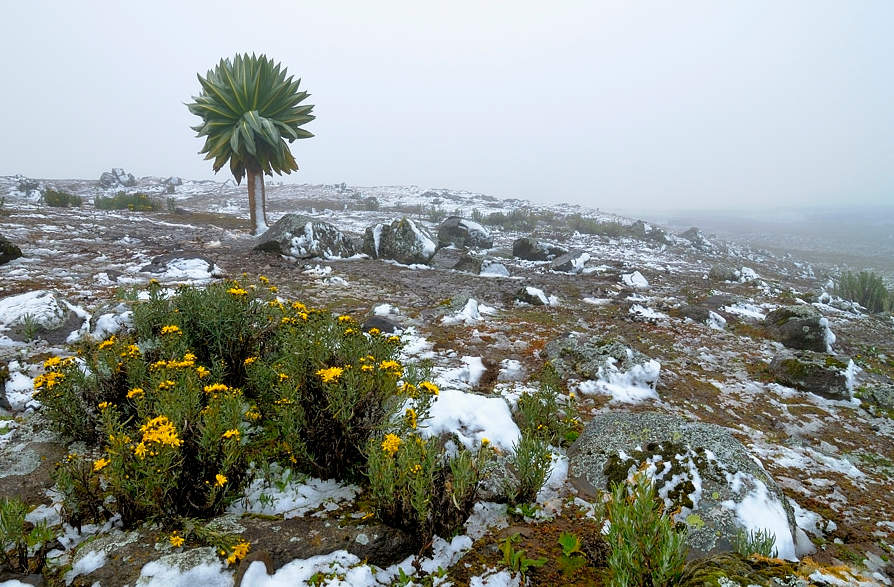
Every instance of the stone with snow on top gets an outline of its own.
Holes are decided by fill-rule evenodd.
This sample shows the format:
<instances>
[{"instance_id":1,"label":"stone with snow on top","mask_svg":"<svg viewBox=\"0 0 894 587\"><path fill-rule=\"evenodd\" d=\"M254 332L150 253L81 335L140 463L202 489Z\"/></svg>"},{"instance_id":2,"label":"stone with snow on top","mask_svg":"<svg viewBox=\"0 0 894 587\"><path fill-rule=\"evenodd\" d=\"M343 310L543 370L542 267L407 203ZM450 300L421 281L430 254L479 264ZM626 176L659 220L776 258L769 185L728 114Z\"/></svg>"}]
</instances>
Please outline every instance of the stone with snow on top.
<instances>
[{"instance_id":1,"label":"stone with snow on top","mask_svg":"<svg viewBox=\"0 0 894 587\"><path fill-rule=\"evenodd\" d=\"M15 341L44 340L52 345L62 344L76 331L80 330L87 318L87 314L70 303L58 292L46 290L37 290L0 299L0 332Z\"/></svg>"},{"instance_id":2,"label":"stone with snow on top","mask_svg":"<svg viewBox=\"0 0 894 587\"><path fill-rule=\"evenodd\" d=\"M493 261L485 261L483 263L480 275L490 277L510 277L510 274L507 268L501 263Z\"/></svg>"},{"instance_id":3,"label":"stone with snow on top","mask_svg":"<svg viewBox=\"0 0 894 587\"><path fill-rule=\"evenodd\" d=\"M732 268L722 263L714 264L708 274L709 278L716 281L737 281L739 278L739 272Z\"/></svg>"},{"instance_id":4,"label":"stone with snow on top","mask_svg":"<svg viewBox=\"0 0 894 587\"><path fill-rule=\"evenodd\" d=\"M438 248L428 265L434 268L448 270L453 268L465 254L463 250L455 247Z\"/></svg>"},{"instance_id":5,"label":"stone with snow on top","mask_svg":"<svg viewBox=\"0 0 894 587\"><path fill-rule=\"evenodd\" d=\"M401 330L403 328L397 323L384 316L376 315L368 317L362 324L360 329L364 332L368 332L373 329L377 329L383 333L391 334Z\"/></svg>"},{"instance_id":6,"label":"stone with snow on top","mask_svg":"<svg viewBox=\"0 0 894 587\"><path fill-rule=\"evenodd\" d=\"M21 249L16 245L11 242L2 235L0 235L0 266L15 259L23 256Z\"/></svg>"},{"instance_id":7,"label":"stone with snow on top","mask_svg":"<svg viewBox=\"0 0 894 587\"><path fill-rule=\"evenodd\" d=\"M104 172L101 176L99 182L101 187L108 189L114 187L132 187L137 185L137 181L133 174L127 173L122 168L114 168L109 172Z\"/></svg>"},{"instance_id":8,"label":"stone with snow on top","mask_svg":"<svg viewBox=\"0 0 894 587\"><path fill-rule=\"evenodd\" d=\"M150 263L141 268L141 272L157 274L160 279L179 281L200 281L209 280L214 277L223 277L223 272L215 263L203 255L181 251L155 256Z\"/></svg>"},{"instance_id":9,"label":"stone with snow on top","mask_svg":"<svg viewBox=\"0 0 894 587\"><path fill-rule=\"evenodd\" d=\"M764 320L765 327L772 338L789 348L801 350L809 350L819 352L830 352L835 339L834 335L829 328L828 320L814 307L809 305L792 305L779 308L768 313Z\"/></svg>"},{"instance_id":10,"label":"stone with snow on top","mask_svg":"<svg viewBox=\"0 0 894 587\"><path fill-rule=\"evenodd\" d=\"M588 500L601 499L604 491L610 491L614 483L623 483L638 470L644 470L653 480L668 512L675 512L674 519L688 527L689 559L733 551L733 541L738 531L770 530L776 537L775 546L778 557L792 560L811 550L809 540L796 526L794 513L781 489L738 440L721 426L690 421L678 416L646 412L642 413L608 413L594 416L568 451L570 482Z\"/></svg>"},{"instance_id":11,"label":"stone with snow on top","mask_svg":"<svg viewBox=\"0 0 894 587\"><path fill-rule=\"evenodd\" d=\"M628 232L632 237L644 240L648 240L663 244L670 244L671 241L667 234L662 228L653 226L641 220L637 220L628 228Z\"/></svg>"},{"instance_id":12,"label":"stone with snow on top","mask_svg":"<svg viewBox=\"0 0 894 587\"><path fill-rule=\"evenodd\" d=\"M296 214L286 214L260 236L258 244L254 247L256 250L291 256L300 259L305 259L317 257L325 259L350 257L357 253L352 241L334 225L308 216Z\"/></svg>"},{"instance_id":13,"label":"stone with snow on top","mask_svg":"<svg viewBox=\"0 0 894 587\"><path fill-rule=\"evenodd\" d=\"M493 237L485 227L473 221L457 216L450 216L441 223L437 235L439 246L444 247L452 245L462 248L488 249L493 247Z\"/></svg>"},{"instance_id":14,"label":"stone with snow on top","mask_svg":"<svg viewBox=\"0 0 894 587\"><path fill-rule=\"evenodd\" d=\"M563 378L578 378L587 380L610 379L615 375L634 373L642 374L636 383L654 390L657 383L660 366L657 362L638 351L616 341L604 341L598 338L569 333L547 343L545 349L548 359Z\"/></svg>"},{"instance_id":15,"label":"stone with snow on top","mask_svg":"<svg viewBox=\"0 0 894 587\"><path fill-rule=\"evenodd\" d=\"M549 266L552 271L576 274L580 273L583 269L585 265L591 258L588 253L580 251L571 251L554 259Z\"/></svg>"},{"instance_id":16,"label":"stone with snow on top","mask_svg":"<svg viewBox=\"0 0 894 587\"><path fill-rule=\"evenodd\" d=\"M437 245L427 231L408 218L393 221L390 225L380 224L366 229L363 242L363 252L373 258L393 260L405 265L418 264L428 264L437 251Z\"/></svg>"},{"instance_id":17,"label":"stone with snow on top","mask_svg":"<svg viewBox=\"0 0 894 587\"><path fill-rule=\"evenodd\" d=\"M31 192L36 192L41 190L42 185L39 180L31 179L21 176L16 177L20 179L17 184L17 190L27 195L31 195Z\"/></svg>"},{"instance_id":18,"label":"stone with snow on top","mask_svg":"<svg viewBox=\"0 0 894 587\"><path fill-rule=\"evenodd\" d=\"M469 255L462 255L457 262L453 265L452 270L469 273L476 275L480 274L482 269L483 260L482 258Z\"/></svg>"},{"instance_id":19,"label":"stone with snow on top","mask_svg":"<svg viewBox=\"0 0 894 587\"><path fill-rule=\"evenodd\" d=\"M811 351L797 351L793 353L786 352L775 355L768 368L777 383L802 391L811 392L831 400L850 400L853 388L855 366L852 360Z\"/></svg>"},{"instance_id":20,"label":"stone with snow on top","mask_svg":"<svg viewBox=\"0 0 894 587\"><path fill-rule=\"evenodd\" d=\"M621 274L622 283L626 286L636 289L649 289L649 282L637 269L631 273L625 274Z\"/></svg>"},{"instance_id":21,"label":"stone with snow on top","mask_svg":"<svg viewBox=\"0 0 894 587\"><path fill-rule=\"evenodd\" d=\"M513 242L513 256L522 260L535 261L550 261L569 252L566 248L530 237L521 237Z\"/></svg>"},{"instance_id":22,"label":"stone with snow on top","mask_svg":"<svg viewBox=\"0 0 894 587\"><path fill-rule=\"evenodd\" d=\"M175 186L180 186L184 183L183 182L181 178L176 176L172 176L168 178L164 181L165 186L166 185Z\"/></svg>"},{"instance_id":23,"label":"stone with snow on top","mask_svg":"<svg viewBox=\"0 0 894 587\"><path fill-rule=\"evenodd\" d=\"M689 241L692 247L705 252L713 251L715 247L697 227L693 227L678 235L688 241Z\"/></svg>"},{"instance_id":24,"label":"stone with snow on top","mask_svg":"<svg viewBox=\"0 0 894 587\"><path fill-rule=\"evenodd\" d=\"M543 290L532 286L526 286L519 289L515 296L516 301L536 306L549 306L550 304L549 300Z\"/></svg>"},{"instance_id":25,"label":"stone with snow on top","mask_svg":"<svg viewBox=\"0 0 894 587\"><path fill-rule=\"evenodd\" d=\"M127 303L111 301L103 303L96 307L89 319L88 328L89 335L98 340L103 340L111 336L132 325L133 312Z\"/></svg>"}]
</instances>

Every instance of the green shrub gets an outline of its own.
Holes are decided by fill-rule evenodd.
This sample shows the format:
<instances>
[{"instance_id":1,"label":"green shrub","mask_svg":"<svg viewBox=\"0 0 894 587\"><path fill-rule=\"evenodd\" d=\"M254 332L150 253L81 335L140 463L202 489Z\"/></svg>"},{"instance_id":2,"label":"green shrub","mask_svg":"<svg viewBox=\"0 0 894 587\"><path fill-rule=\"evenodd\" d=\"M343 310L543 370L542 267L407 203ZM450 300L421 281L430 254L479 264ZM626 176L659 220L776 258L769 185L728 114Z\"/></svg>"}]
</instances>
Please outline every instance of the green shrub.
<instances>
[{"instance_id":1,"label":"green shrub","mask_svg":"<svg viewBox=\"0 0 894 587\"><path fill-rule=\"evenodd\" d=\"M777 556L775 545L776 538L774 534L768 530L752 530L746 531L740 528L733 540L733 550L745 558L754 554L765 557L773 557Z\"/></svg>"},{"instance_id":2,"label":"green shrub","mask_svg":"<svg viewBox=\"0 0 894 587\"><path fill-rule=\"evenodd\" d=\"M48 206L55 207L64 207L75 206L80 207L84 200L79 196L62 191L58 191L48 187L41 198Z\"/></svg>"},{"instance_id":3,"label":"green shrub","mask_svg":"<svg viewBox=\"0 0 894 587\"><path fill-rule=\"evenodd\" d=\"M217 283L203 290L185 286L172 296L157 284L150 285L148 299L134 303L134 323L131 332L86 347L77 359L49 358L44 374L35 379L36 392L53 427L67 438L101 444L102 456L94 461L75 456L61 463L56 473L71 521L78 523L120 512L125 525L135 525L145 519L159 520L170 528L185 518L203 518L219 513L242 492L248 463L277 461L326 478L362 480L368 443L397 414L406 396L397 386L403 368L394 358L399 350L399 338L374 331L364 335L354 319L271 297L263 278L261 285L244 287L236 282Z\"/></svg>"},{"instance_id":4,"label":"green shrub","mask_svg":"<svg viewBox=\"0 0 894 587\"><path fill-rule=\"evenodd\" d=\"M616 484L613 489L611 501L608 505L608 516L610 524L607 541L612 547L607 561L610 573L610 587L671 587L678 584L684 566L687 553L685 527L679 531L669 516L665 515L663 503L656 495L653 481L640 471L628 484Z\"/></svg>"},{"instance_id":5,"label":"green shrub","mask_svg":"<svg viewBox=\"0 0 894 587\"><path fill-rule=\"evenodd\" d=\"M405 383L402 392L407 399L402 417L392 421L376 438L370 440L367 447L369 492L376 515L385 523L405 530L416 536L422 546L427 549L435 535L450 536L459 531L471 513L478 496L479 485L486 474L492 450L487 441L474 453L462 446L449 448L437 438L423 439L417 425L428 417L429 408L438 391L437 386L428 381L416 383Z\"/></svg>"},{"instance_id":6,"label":"green shrub","mask_svg":"<svg viewBox=\"0 0 894 587\"><path fill-rule=\"evenodd\" d=\"M0 560L7 569L24 574L40 573L45 563L48 543L54 538L54 533L48 529L46 522L42 520L38 522L31 528L26 530L25 518L27 511L27 505L19 499L3 497L0 501Z\"/></svg>"},{"instance_id":7,"label":"green shrub","mask_svg":"<svg viewBox=\"0 0 894 587\"><path fill-rule=\"evenodd\" d=\"M552 458L548 443L542 438L533 434L527 434L523 432L519 440L513 447L513 456L509 459L507 475L503 478L503 491L511 508L534 502L547 479L550 471Z\"/></svg>"},{"instance_id":8,"label":"green shrub","mask_svg":"<svg viewBox=\"0 0 894 587\"><path fill-rule=\"evenodd\" d=\"M841 274L832 292L844 299L858 303L864 307L871 313L876 313L891 310L894 306L894 293L887 289L882 278L873 272L864 270L857 274L847 271Z\"/></svg>"},{"instance_id":9,"label":"green shrub","mask_svg":"<svg viewBox=\"0 0 894 587\"><path fill-rule=\"evenodd\" d=\"M523 392L517 403L515 418L523 434L533 435L541 438L555 446L567 446L577 438L581 425L576 409L576 397L573 392L568 394L567 398L560 401L563 383L554 367L548 362L541 372L537 392Z\"/></svg>"},{"instance_id":10,"label":"green shrub","mask_svg":"<svg viewBox=\"0 0 894 587\"><path fill-rule=\"evenodd\" d=\"M160 210L160 204L144 193L138 192L129 194L124 192L119 192L114 196L110 197L106 196L96 196L94 199L94 205L97 209L110 210L152 211Z\"/></svg>"},{"instance_id":11,"label":"green shrub","mask_svg":"<svg viewBox=\"0 0 894 587\"><path fill-rule=\"evenodd\" d=\"M583 217L579 212L565 217L569 229L574 230L582 234L596 235L615 238L619 238L629 235L629 227L619 222L604 221Z\"/></svg>"}]
</instances>

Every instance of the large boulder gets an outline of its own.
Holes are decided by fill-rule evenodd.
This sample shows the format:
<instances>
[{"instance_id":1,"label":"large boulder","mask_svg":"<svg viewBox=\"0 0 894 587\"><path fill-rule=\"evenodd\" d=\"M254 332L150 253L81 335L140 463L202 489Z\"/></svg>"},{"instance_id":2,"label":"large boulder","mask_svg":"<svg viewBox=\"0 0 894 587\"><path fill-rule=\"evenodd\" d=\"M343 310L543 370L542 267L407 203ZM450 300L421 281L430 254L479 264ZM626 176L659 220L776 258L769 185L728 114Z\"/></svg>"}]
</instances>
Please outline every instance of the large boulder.
<instances>
[{"instance_id":1,"label":"large boulder","mask_svg":"<svg viewBox=\"0 0 894 587\"><path fill-rule=\"evenodd\" d=\"M537 261L550 261L569 252L566 248L530 237L523 237L513 241L513 256L522 260Z\"/></svg>"},{"instance_id":2,"label":"large boulder","mask_svg":"<svg viewBox=\"0 0 894 587\"><path fill-rule=\"evenodd\" d=\"M687 524L691 559L733 550L733 541L738 531L769 531L776 536L775 547L780 558L793 559L809 550L809 541L796 526L793 510L779 487L743 446L722 427L686 420L677 416L645 412L641 413L607 413L594 417L568 451L570 481L586 498L599 499L617 483L623 483L638 470L645 470L657 484L657 493L665 501L665 511L674 512L675 521Z\"/></svg>"},{"instance_id":3,"label":"large boulder","mask_svg":"<svg viewBox=\"0 0 894 587\"><path fill-rule=\"evenodd\" d=\"M732 281L730 282L738 281L740 274L738 271L728 266L718 262L717 264L713 265L708 274L709 278L716 281Z\"/></svg>"},{"instance_id":4,"label":"large boulder","mask_svg":"<svg viewBox=\"0 0 894 587\"><path fill-rule=\"evenodd\" d=\"M114 168L109 172L104 172L99 179L100 186L106 189L116 187L132 187L137 185L137 179L130 173L126 173L122 168Z\"/></svg>"},{"instance_id":5,"label":"large boulder","mask_svg":"<svg viewBox=\"0 0 894 587\"><path fill-rule=\"evenodd\" d=\"M706 236L696 227L693 227L679 234L680 237L689 241L692 247L705 252L710 252L714 250L714 244L710 242Z\"/></svg>"},{"instance_id":6,"label":"large boulder","mask_svg":"<svg viewBox=\"0 0 894 587\"><path fill-rule=\"evenodd\" d=\"M547 343L545 350L551 364L563 378L576 378L599 382L594 390L614 395L613 391L616 386L634 387L644 390L642 397L654 396L660 371L660 364L642 353L616 341L605 341L595 337L591 338L569 333Z\"/></svg>"},{"instance_id":7,"label":"large boulder","mask_svg":"<svg viewBox=\"0 0 894 587\"><path fill-rule=\"evenodd\" d=\"M390 225L380 224L366 229L363 242L363 252L373 258L390 259L402 264L428 264L437 251L437 246L429 233L409 218L393 221Z\"/></svg>"},{"instance_id":8,"label":"large boulder","mask_svg":"<svg viewBox=\"0 0 894 587\"><path fill-rule=\"evenodd\" d=\"M221 277L225 274L213 261L203 255L184 251L176 251L155 256L149 264L142 267L140 271L154 274L157 280L167 282L206 282L216 277Z\"/></svg>"},{"instance_id":9,"label":"large boulder","mask_svg":"<svg viewBox=\"0 0 894 587\"><path fill-rule=\"evenodd\" d=\"M29 292L0 299L0 334L5 335L14 340L29 342L33 340L44 340L51 344L62 344L75 338L78 331L85 327L85 323L89 318L86 312L70 303L58 292L46 290L36 290Z\"/></svg>"},{"instance_id":10,"label":"large boulder","mask_svg":"<svg viewBox=\"0 0 894 587\"><path fill-rule=\"evenodd\" d=\"M588 253L579 251L574 251L558 256L551 262L550 267L552 271L576 274L581 272L586 264L591 258Z\"/></svg>"},{"instance_id":11,"label":"large boulder","mask_svg":"<svg viewBox=\"0 0 894 587\"><path fill-rule=\"evenodd\" d=\"M771 337L790 349L807 350L819 352L831 352L831 346L836 338L829 328L829 322L817 309L809 305L793 305L776 309L767 314L764 321L767 330Z\"/></svg>"},{"instance_id":12,"label":"large boulder","mask_svg":"<svg viewBox=\"0 0 894 587\"><path fill-rule=\"evenodd\" d=\"M266 251L302 259L316 257L325 258L344 258L353 256L356 252L353 241L332 224L299 214L287 214L261 235L259 242L254 248L260 251Z\"/></svg>"},{"instance_id":13,"label":"large boulder","mask_svg":"<svg viewBox=\"0 0 894 587\"><path fill-rule=\"evenodd\" d=\"M483 259L479 257L468 255L462 255L452 267L453 270L469 273L476 275L480 274L483 266Z\"/></svg>"},{"instance_id":14,"label":"large boulder","mask_svg":"<svg viewBox=\"0 0 894 587\"><path fill-rule=\"evenodd\" d=\"M22 250L16 245L7 240L4 236L0 235L0 265L4 264L17 258L22 257Z\"/></svg>"},{"instance_id":15,"label":"large boulder","mask_svg":"<svg viewBox=\"0 0 894 587\"><path fill-rule=\"evenodd\" d=\"M850 359L844 360L827 354L808 351L801 351L794 353L783 353L774 357L769 366L769 371L778 383L803 391L811 392L826 398L836 400L850 400L853 388L855 365Z\"/></svg>"},{"instance_id":16,"label":"large boulder","mask_svg":"<svg viewBox=\"0 0 894 587\"><path fill-rule=\"evenodd\" d=\"M478 223L456 216L450 216L442 222L439 228L437 237L440 248L452 245L463 248L470 248L487 249L493 247L493 238L488 230Z\"/></svg>"}]
</instances>

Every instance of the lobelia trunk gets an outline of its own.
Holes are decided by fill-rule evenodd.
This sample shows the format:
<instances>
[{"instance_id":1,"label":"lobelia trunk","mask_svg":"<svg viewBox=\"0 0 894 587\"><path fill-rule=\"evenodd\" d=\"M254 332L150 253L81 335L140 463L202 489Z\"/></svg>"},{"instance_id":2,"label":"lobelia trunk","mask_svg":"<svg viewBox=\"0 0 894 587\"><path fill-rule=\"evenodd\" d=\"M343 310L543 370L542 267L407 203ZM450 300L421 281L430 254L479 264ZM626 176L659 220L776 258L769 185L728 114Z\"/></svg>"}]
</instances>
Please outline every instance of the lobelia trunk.
<instances>
[{"instance_id":1,"label":"lobelia trunk","mask_svg":"<svg viewBox=\"0 0 894 587\"><path fill-rule=\"evenodd\" d=\"M254 235L260 235L268 229L265 211L265 184L262 172L246 168L247 183L251 226Z\"/></svg>"}]
</instances>

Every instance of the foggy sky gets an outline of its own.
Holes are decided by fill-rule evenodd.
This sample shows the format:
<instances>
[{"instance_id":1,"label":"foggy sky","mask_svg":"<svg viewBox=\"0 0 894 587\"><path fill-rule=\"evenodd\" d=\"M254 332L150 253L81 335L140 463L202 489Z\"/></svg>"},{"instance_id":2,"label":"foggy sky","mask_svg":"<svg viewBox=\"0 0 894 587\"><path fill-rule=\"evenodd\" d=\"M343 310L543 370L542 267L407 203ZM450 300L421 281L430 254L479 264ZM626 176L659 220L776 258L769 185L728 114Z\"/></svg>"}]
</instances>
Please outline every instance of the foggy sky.
<instances>
[{"instance_id":1,"label":"foggy sky","mask_svg":"<svg viewBox=\"0 0 894 587\"><path fill-rule=\"evenodd\" d=\"M0 175L92 179L115 166L137 175L226 180L197 154L203 143L189 127L200 121L184 107L201 90L195 75L240 52L263 53L287 67L309 93L317 119L305 127L317 137L291 143L301 171L267 181L444 187L551 203L568 202L610 210L846 203L892 203L894 190L894 5L891 1L774 0L641 2L485 0L416 1L158 1L142 3L58 0L37 2L4 2L0 8L0 48L5 56L0 108L4 115L0 145Z\"/></svg>"}]
</instances>

